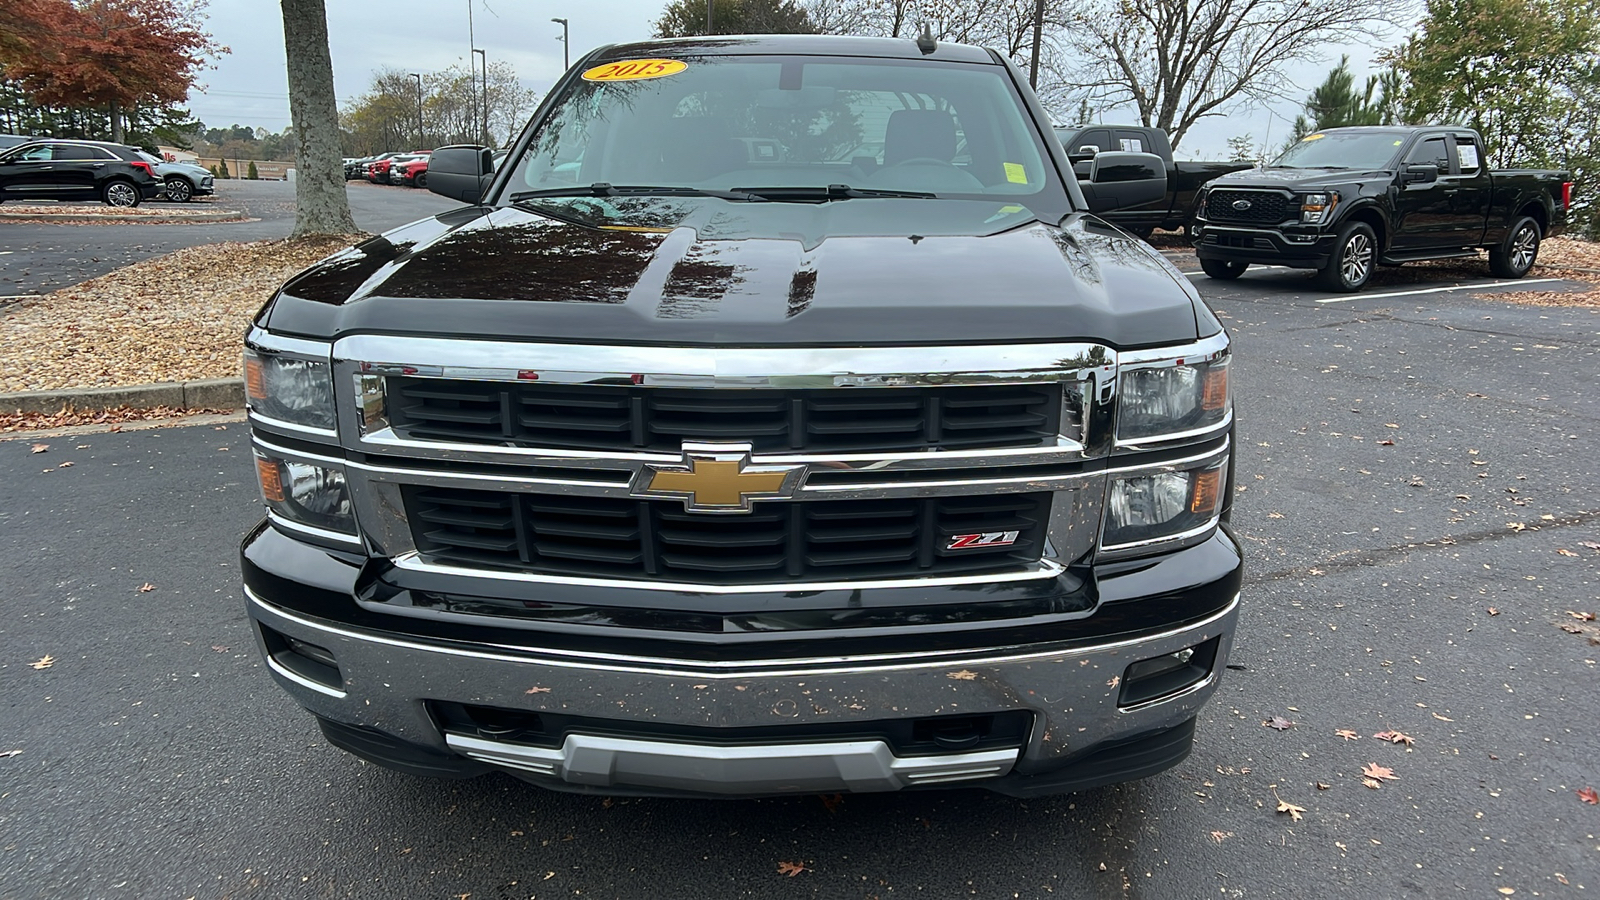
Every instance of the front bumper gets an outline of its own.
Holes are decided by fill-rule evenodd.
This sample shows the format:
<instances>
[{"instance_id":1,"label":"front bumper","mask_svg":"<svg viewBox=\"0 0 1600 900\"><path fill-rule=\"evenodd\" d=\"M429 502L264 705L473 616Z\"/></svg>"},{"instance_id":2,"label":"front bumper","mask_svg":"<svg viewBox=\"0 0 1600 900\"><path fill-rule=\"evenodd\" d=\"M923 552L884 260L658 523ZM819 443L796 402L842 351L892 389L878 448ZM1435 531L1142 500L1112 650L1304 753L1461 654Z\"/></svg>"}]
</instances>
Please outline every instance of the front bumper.
<instances>
[{"instance_id":1,"label":"front bumper","mask_svg":"<svg viewBox=\"0 0 1600 900\"><path fill-rule=\"evenodd\" d=\"M1307 229L1282 230L1278 229L1220 225L1203 222L1196 227L1194 242L1198 258L1299 268L1320 269L1326 266L1332 254L1336 235Z\"/></svg>"},{"instance_id":2,"label":"front bumper","mask_svg":"<svg viewBox=\"0 0 1600 900\"><path fill-rule=\"evenodd\" d=\"M244 546L247 605L269 668L284 689L320 719L331 742L377 763L422 774L464 777L499 768L554 789L618 794L744 796L798 792L879 791L938 785L977 786L1022 796L1082 789L1151 775L1182 761L1191 747L1194 716L1218 685L1235 629L1240 568L1237 545L1222 531L1208 542L1099 580L1099 606L1080 621L1125 623L1086 639L915 652L836 655L823 637L810 658L687 659L577 651L559 635L469 641L432 635L413 623L390 630L371 615L342 621L305 612L306 594L353 597L360 565L262 528ZM1161 695L1130 697L1129 665L1196 648L1194 678ZM933 747L895 739L917 727L1004 719L1024 722L1012 740L967 738ZM1180 608L1191 599L1195 615L1159 624L1138 618L1144 603ZM287 651L296 641L327 652L336 666L319 669ZM449 710L489 710L497 722L464 721Z\"/></svg>"}]
</instances>

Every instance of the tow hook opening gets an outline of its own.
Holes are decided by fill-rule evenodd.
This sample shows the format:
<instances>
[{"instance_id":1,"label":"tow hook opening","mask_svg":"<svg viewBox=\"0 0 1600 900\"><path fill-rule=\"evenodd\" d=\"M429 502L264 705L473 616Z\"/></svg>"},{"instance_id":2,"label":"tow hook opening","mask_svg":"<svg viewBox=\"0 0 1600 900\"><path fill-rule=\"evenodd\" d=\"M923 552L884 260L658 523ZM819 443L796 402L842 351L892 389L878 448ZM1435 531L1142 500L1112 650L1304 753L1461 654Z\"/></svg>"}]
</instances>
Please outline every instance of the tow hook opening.
<instances>
[{"instance_id":1,"label":"tow hook opening","mask_svg":"<svg viewBox=\"0 0 1600 900\"><path fill-rule=\"evenodd\" d=\"M1157 701L1181 692L1205 680L1213 670L1220 641L1220 637L1172 653L1137 661L1127 667L1121 680L1121 691L1118 702L1119 707L1126 708Z\"/></svg>"}]
</instances>

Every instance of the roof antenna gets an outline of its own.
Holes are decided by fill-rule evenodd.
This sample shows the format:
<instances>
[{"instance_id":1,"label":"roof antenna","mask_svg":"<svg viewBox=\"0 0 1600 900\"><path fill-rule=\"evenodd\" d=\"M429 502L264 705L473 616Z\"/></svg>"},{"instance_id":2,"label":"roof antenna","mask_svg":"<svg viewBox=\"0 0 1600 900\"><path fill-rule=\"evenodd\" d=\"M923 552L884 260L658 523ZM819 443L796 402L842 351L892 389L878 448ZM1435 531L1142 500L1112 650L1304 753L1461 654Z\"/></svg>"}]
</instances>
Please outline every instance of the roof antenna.
<instances>
[{"instance_id":1,"label":"roof antenna","mask_svg":"<svg viewBox=\"0 0 1600 900\"><path fill-rule=\"evenodd\" d=\"M937 42L932 33L929 25L925 22L923 32L916 39L916 44L919 50L925 55L933 53L937 50Z\"/></svg>"}]
</instances>

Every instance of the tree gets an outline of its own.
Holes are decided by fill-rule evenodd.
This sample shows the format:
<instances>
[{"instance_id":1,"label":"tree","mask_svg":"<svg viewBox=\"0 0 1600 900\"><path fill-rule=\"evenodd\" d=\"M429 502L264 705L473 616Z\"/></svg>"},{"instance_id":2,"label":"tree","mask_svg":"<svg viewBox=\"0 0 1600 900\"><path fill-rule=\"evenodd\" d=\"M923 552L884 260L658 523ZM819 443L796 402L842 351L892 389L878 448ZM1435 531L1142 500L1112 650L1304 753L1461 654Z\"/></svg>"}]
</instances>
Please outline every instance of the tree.
<instances>
[{"instance_id":1,"label":"tree","mask_svg":"<svg viewBox=\"0 0 1600 900\"><path fill-rule=\"evenodd\" d=\"M165 107L183 101L208 56L226 52L194 23L204 20L205 0L86 0L76 3L65 0L12 0L0 22L0 62L9 78L17 80L37 104L106 108L113 141L124 142L127 110L139 106Z\"/></svg>"},{"instance_id":2,"label":"tree","mask_svg":"<svg viewBox=\"0 0 1600 900\"><path fill-rule=\"evenodd\" d=\"M1230 104L1279 100L1290 85L1286 72L1291 64L1319 57L1325 47L1379 37L1397 12L1394 0L1079 0L1061 40L1079 59L1069 70L1070 91L1105 105L1132 104L1143 124L1167 129L1176 147L1192 126L1203 117L1221 115Z\"/></svg>"},{"instance_id":3,"label":"tree","mask_svg":"<svg viewBox=\"0 0 1600 900\"><path fill-rule=\"evenodd\" d=\"M1580 93L1586 72L1591 72L1600 34L1600 13L1595 0L1429 0L1421 29L1389 56L1406 81L1402 113L1409 122L1457 122L1474 127L1483 135L1491 164L1499 166L1537 162L1547 158L1555 146L1557 126L1565 111L1562 107Z\"/></svg>"},{"instance_id":4,"label":"tree","mask_svg":"<svg viewBox=\"0 0 1600 900\"><path fill-rule=\"evenodd\" d=\"M712 27L707 31L707 3L702 0L671 0L654 25L656 37L683 37L710 34L755 34L812 33L816 30L805 7L792 0L713 0L711 5Z\"/></svg>"},{"instance_id":5,"label":"tree","mask_svg":"<svg viewBox=\"0 0 1600 900\"><path fill-rule=\"evenodd\" d=\"M1256 162L1258 159L1254 143L1253 135L1248 133L1243 135L1233 137L1227 140L1229 151L1229 160L1235 162Z\"/></svg>"},{"instance_id":6,"label":"tree","mask_svg":"<svg viewBox=\"0 0 1600 900\"><path fill-rule=\"evenodd\" d=\"M350 209L343 175L337 105L334 90L324 0L281 0L284 29L291 117L296 135L296 222L291 236L315 234L349 234L357 231Z\"/></svg>"},{"instance_id":7,"label":"tree","mask_svg":"<svg viewBox=\"0 0 1600 900\"><path fill-rule=\"evenodd\" d=\"M339 117L347 155L361 156L415 145L429 146L479 141L480 125L473 119L483 87L470 70L460 65L437 72L422 74L422 136L418 137L418 83L405 70L386 68L374 72L368 90L345 106ZM502 134L507 142L525 124L537 102L538 94L524 87L510 63L496 62L488 67L487 107L491 142L498 142Z\"/></svg>"},{"instance_id":8,"label":"tree","mask_svg":"<svg viewBox=\"0 0 1600 900\"><path fill-rule=\"evenodd\" d=\"M248 164L247 173L244 177L249 180L259 180L259 175L255 160L250 160Z\"/></svg>"}]
</instances>

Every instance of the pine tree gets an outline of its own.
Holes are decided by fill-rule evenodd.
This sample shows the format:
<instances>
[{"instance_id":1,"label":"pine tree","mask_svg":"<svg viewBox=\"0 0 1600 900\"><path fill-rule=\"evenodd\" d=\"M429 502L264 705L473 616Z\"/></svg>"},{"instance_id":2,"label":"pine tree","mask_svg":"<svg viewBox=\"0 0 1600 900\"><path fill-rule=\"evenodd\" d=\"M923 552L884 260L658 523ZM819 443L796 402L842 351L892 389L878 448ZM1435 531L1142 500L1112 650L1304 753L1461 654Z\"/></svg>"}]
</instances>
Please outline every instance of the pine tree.
<instances>
[{"instance_id":1,"label":"pine tree","mask_svg":"<svg viewBox=\"0 0 1600 900\"><path fill-rule=\"evenodd\" d=\"M247 173L245 177L249 180L259 180L259 176L256 164L252 159L249 163Z\"/></svg>"}]
</instances>

